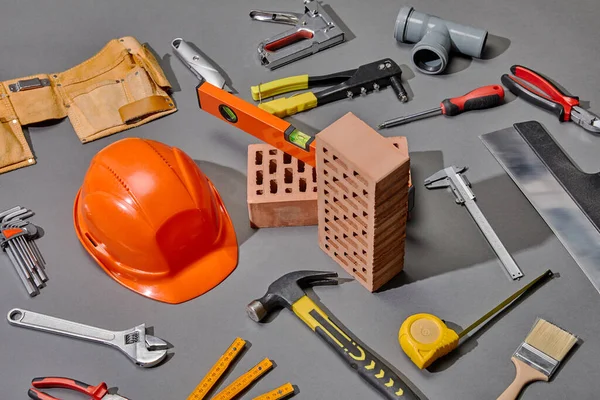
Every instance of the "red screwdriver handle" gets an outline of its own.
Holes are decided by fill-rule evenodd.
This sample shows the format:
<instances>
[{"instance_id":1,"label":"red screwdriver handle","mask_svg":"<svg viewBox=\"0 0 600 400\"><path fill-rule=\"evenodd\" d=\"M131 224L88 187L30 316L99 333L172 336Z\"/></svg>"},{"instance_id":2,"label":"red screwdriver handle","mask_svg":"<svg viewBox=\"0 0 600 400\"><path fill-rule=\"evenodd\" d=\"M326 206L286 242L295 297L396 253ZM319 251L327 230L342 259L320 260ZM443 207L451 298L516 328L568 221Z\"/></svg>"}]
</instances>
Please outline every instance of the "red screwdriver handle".
<instances>
[{"instance_id":1,"label":"red screwdriver handle","mask_svg":"<svg viewBox=\"0 0 600 400\"><path fill-rule=\"evenodd\" d=\"M454 116L462 113L466 111L485 109L499 106L504 101L504 89L499 85L488 85L476 89L462 96L458 97L445 99L441 103L442 114L449 116Z\"/></svg>"}]
</instances>

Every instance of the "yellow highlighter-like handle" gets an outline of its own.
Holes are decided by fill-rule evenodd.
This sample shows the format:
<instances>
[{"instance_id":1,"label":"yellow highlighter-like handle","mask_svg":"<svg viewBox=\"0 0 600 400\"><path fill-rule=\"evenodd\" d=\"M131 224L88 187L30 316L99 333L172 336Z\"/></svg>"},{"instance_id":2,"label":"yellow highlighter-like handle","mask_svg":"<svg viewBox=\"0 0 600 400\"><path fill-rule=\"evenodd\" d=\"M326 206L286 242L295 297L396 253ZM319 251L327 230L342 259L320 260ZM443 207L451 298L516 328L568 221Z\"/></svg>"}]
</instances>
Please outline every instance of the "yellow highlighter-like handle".
<instances>
[{"instance_id":1,"label":"yellow highlighter-like handle","mask_svg":"<svg viewBox=\"0 0 600 400\"><path fill-rule=\"evenodd\" d=\"M308 296L304 295L292 305L292 311L335 350L361 377L388 399L393 400L416 400L420 399L401 378L373 354L359 345L355 339L331 321L328 317Z\"/></svg>"},{"instance_id":2,"label":"yellow highlighter-like handle","mask_svg":"<svg viewBox=\"0 0 600 400\"><path fill-rule=\"evenodd\" d=\"M301 75L284 78L257 85L251 87L252 96L254 101L259 101L285 93L301 90L308 89L309 85L309 76L307 75Z\"/></svg>"},{"instance_id":3,"label":"yellow highlighter-like handle","mask_svg":"<svg viewBox=\"0 0 600 400\"><path fill-rule=\"evenodd\" d=\"M437 359L447 354L458 346L459 340L458 334L454 331L448 328L442 320L431 314L422 313L413 315L404 321L399 332L399 341L403 350L415 364L421 369L426 368Z\"/></svg>"}]
</instances>

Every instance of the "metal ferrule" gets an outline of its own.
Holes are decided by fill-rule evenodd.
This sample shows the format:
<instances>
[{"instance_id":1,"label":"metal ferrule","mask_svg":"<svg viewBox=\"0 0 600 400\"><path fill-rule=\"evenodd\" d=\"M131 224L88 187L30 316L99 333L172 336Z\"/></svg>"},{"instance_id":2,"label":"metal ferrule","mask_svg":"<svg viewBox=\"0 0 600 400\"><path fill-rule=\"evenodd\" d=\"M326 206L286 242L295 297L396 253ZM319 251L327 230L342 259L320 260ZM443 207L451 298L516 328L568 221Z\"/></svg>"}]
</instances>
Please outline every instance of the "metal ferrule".
<instances>
[{"instance_id":1,"label":"metal ferrule","mask_svg":"<svg viewBox=\"0 0 600 400\"><path fill-rule=\"evenodd\" d=\"M535 369L543 373L549 377L555 372L560 362L556 360L526 343L522 343L516 351L513 356Z\"/></svg>"}]
</instances>

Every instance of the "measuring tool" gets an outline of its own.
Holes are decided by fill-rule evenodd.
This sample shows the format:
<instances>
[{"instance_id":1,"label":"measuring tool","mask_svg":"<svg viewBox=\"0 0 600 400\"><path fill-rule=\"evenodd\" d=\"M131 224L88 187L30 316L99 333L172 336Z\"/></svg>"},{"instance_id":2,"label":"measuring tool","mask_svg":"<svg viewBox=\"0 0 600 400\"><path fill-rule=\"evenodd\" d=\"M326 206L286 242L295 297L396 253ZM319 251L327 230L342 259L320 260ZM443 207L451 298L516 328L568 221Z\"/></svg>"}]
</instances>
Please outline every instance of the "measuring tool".
<instances>
[{"instance_id":1,"label":"measuring tool","mask_svg":"<svg viewBox=\"0 0 600 400\"><path fill-rule=\"evenodd\" d=\"M316 165L314 137L303 133L288 122L224 90L226 81L215 67L181 38L172 40L172 48L177 57L201 80L196 89L200 108L222 120L250 134L313 167Z\"/></svg>"},{"instance_id":2,"label":"measuring tool","mask_svg":"<svg viewBox=\"0 0 600 400\"><path fill-rule=\"evenodd\" d=\"M237 379L214 397L213 400L229 400L234 399L238 395L252 383L269 371L273 366L272 361L267 358L265 359Z\"/></svg>"},{"instance_id":3,"label":"measuring tool","mask_svg":"<svg viewBox=\"0 0 600 400\"><path fill-rule=\"evenodd\" d=\"M287 383L269 392L254 398L253 400L278 400L283 399L295 393L295 390L291 383Z\"/></svg>"},{"instance_id":4,"label":"measuring tool","mask_svg":"<svg viewBox=\"0 0 600 400\"><path fill-rule=\"evenodd\" d=\"M246 344L246 343L243 339L238 337L234 341L226 351L213 366L207 375L202 380L194 390L188 397L187 400L203 400L207 394L230 366L232 363L242 351Z\"/></svg>"},{"instance_id":5,"label":"measuring tool","mask_svg":"<svg viewBox=\"0 0 600 400\"><path fill-rule=\"evenodd\" d=\"M499 85L488 85L476 89L462 96L458 97L444 99L441 103L439 107L407 116L400 117L388 120L378 125L378 129L388 128L408 123L413 121L430 117L442 114L448 116L455 116L467 111L477 110L491 108L501 105L504 99L504 89Z\"/></svg>"},{"instance_id":6,"label":"measuring tool","mask_svg":"<svg viewBox=\"0 0 600 400\"><path fill-rule=\"evenodd\" d=\"M187 400L203 400L235 360L239 356L246 345L246 341L238 337L234 341L204 377L192 393L188 396ZM213 400L229 400L233 399L266 373L274 366L273 362L266 358L259 363L247 372L242 375L220 392L213 397ZM266 397L266 399L277 399L286 397ZM280 390L284 392L285 385L275 390ZM274 391L262 396L270 395L276 392ZM290 393L287 387L285 387L286 393ZM292 386L292 393L295 391Z\"/></svg>"},{"instance_id":7,"label":"measuring tool","mask_svg":"<svg viewBox=\"0 0 600 400\"><path fill-rule=\"evenodd\" d=\"M467 170L467 166L459 168L451 166L437 172L425 180L424 184L427 189L445 188L450 187L456 199L457 204L464 205L499 258L511 279L516 280L524 275L504 246L483 214L475 202L475 196L473 192L470 188L471 184L463 173Z\"/></svg>"},{"instance_id":8,"label":"measuring tool","mask_svg":"<svg viewBox=\"0 0 600 400\"><path fill-rule=\"evenodd\" d=\"M426 368L439 358L447 354L458 347L459 341L481 325L490 321L493 316L511 304L525 293L554 275L552 270L548 270L506 299L475 322L459 333L447 327L445 323L435 315L423 313L413 315L406 319L401 326L399 333L399 341L403 350L420 369Z\"/></svg>"}]
</instances>

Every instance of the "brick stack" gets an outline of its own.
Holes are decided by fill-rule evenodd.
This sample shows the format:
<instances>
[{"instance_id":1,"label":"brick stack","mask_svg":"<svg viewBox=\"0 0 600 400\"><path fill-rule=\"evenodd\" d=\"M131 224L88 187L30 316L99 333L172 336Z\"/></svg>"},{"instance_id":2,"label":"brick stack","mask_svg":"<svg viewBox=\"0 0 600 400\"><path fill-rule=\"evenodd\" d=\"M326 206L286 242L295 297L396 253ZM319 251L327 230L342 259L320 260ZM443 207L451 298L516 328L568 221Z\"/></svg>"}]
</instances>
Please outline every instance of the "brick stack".
<instances>
[{"instance_id":1,"label":"brick stack","mask_svg":"<svg viewBox=\"0 0 600 400\"><path fill-rule=\"evenodd\" d=\"M319 226L319 246L331 257L370 291L377 290L403 269L406 229L408 205L409 161L407 149L399 151L391 141L383 137L350 112L317 135L318 220ZM406 145L405 140L397 146Z\"/></svg>"}]
</instances>

